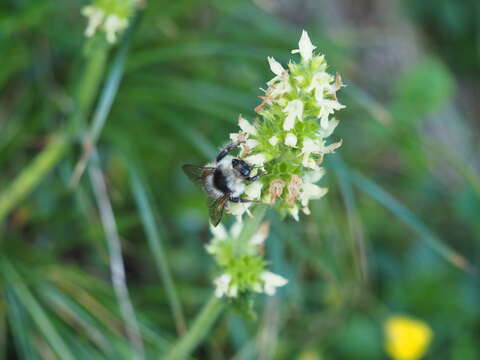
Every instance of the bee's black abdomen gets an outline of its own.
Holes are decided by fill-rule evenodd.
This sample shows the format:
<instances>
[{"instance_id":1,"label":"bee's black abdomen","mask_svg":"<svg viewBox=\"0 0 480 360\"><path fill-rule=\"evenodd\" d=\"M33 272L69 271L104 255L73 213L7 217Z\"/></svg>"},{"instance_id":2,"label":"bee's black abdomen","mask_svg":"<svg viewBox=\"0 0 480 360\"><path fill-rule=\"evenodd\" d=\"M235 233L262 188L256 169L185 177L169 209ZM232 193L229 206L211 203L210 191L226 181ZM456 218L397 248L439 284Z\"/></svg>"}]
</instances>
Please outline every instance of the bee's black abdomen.
<instances>
[{"instance_id":1,"label":"bee's black abdomen","mask_svg":"<svg viewBox=\"0 0 480 360\"><path fill-rule=\"evenodd\" d=\"M213 177L213 181L214 187L220 191L225 194L230 192L230 190L227 185L227 180L222 171L217 168L214 172Z\"/></svg>"}]
</instances>

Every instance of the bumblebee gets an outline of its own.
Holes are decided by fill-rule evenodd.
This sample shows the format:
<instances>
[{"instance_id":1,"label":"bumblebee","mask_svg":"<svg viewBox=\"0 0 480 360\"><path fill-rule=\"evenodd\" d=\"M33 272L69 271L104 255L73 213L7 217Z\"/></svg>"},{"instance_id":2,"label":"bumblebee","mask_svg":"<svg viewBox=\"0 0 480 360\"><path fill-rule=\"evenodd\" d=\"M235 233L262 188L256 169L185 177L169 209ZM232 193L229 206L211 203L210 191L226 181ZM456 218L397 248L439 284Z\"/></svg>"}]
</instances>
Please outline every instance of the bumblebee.
<instances>
[{"instance_id":1,"label":"bumblebee","mask_svg":"<svg viewBox=\"0 0 480 360\"><path fill-rule=\"evenodd\" d=\"M194 183L202 188L208 197L208 205L210 221L214 226L218 225L222 218L224 211L227 206L228 202L240 203L255 202L241 197L245 190L245 181L254 182L262 175L259 171L256 175L251 176L252 171L255 167L242 160L228 154L240 145L240 142L235 142L228 145L219 152L214 161L203 166L188 164L183 165L182 168L185 173Z\"/></svg>"}]
</instances>

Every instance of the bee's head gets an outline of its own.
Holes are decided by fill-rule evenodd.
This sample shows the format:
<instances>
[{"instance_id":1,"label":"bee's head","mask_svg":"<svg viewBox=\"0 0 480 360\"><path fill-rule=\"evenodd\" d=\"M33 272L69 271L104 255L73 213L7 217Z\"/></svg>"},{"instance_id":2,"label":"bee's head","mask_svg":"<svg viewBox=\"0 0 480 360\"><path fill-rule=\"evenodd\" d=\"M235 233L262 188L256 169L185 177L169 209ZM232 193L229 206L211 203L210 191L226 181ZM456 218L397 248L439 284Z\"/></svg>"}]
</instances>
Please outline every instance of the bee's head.
<instances>
[{"instance_id":1,"label":"bee's head","mask_svg":"<svg viewBox=\"0 0 480 360\"><path fill-rule=\"evenodd\" d=\"M250 174L251 170L251 166L246 163L245 161L237 159L233 158L235 159L232 159L232 167L236 170L237 170L240 175L244 177L248 177Z\"/></svg>"}]
</instances>

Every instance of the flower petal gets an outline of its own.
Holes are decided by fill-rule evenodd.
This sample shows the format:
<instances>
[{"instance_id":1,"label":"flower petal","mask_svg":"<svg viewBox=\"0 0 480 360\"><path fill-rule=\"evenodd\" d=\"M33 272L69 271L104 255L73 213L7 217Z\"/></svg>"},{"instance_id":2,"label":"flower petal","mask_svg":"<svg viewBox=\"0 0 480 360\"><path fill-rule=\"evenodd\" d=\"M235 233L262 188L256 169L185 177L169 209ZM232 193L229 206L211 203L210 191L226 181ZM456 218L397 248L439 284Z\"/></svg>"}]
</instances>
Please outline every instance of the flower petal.
<instances>
[{"instance_id":1,"label":"flower petal","mask_svg":"<svg viewBox=\"0 0 480 360\"><path fill-rule=\"evenodd\" d=\"M273 146L276 146L278 142L278 140L277 136L271 136L273 137L269 138L268 142Z\"/></svg>"},{"instance_id":2,"label":"flower petal","mask_svg":"<svg viewBox=\"0 0 480 360\"><path fill-rule=\"evenodd\" d=\"M215 239L224 240L228 238L227 232L222 224L218 224L215 228L214 226L210 224L210 230L213 235Z\"/></svg>"},{"instance_id":3,"label":"flower petal","mask_svg":"<svg viewBox=\"0 0 480 360\"><path fill-rule=\"evenodd\" d=\"M299 49L292 50L292 53L300 53L302 59L307 61L311 59L312 57L313 51L316 47L311 42L308 33L304 30L303 29L302 34L299 43Z\"/></svg>"},{"instance_id":4,"label":"flower petal","mask_svg":"<svg viewBox=\"0 0 480 360\"><path fill-rule=\"evenodd\" d=\"M263 187L263 183L259 181L255 181L245 187L245 191L244 192L248 197L248 199L255 200L260 199L262 187Z\"/></svg>"},{"instance_id":5,"label":"flower petal","mask_svg":"<svg viewBox=\"0 0 480 360\"><path fill-rule=\"evenodd\" d=\"M271 71L276 75L281 75L285 70L280 63L276 61L273 57L267 57Z\"/></svg>"},{"instance_id":6,"label":"flower petal","mask_svg":"<svg viewBox=\"0 0 480 360\"><path fill-rule=\"evenodd\" d=\"M249 121L244 118L240 115L238 121L239 126L243 132L244 132L251 135L257 135L257 133L256 128L252 125L251 125Z\"/></svg>"},{"instance_id":7,"label":"flower petal","mask_svg":"<svg viewBox=\"0 0 480 360\"><path fill-rule=\"evenodd\" d=\"M242 216L248 209L248 207L252 204L250 203L236 203L230 202L227 209L229 213L235 216Z\"/></svg>"},{"instance_id":8,"label":"flower petal","mask_svg":"<svg viewBox=\"0 0 480 360\"><path fill-rule=\"evenodd\" d=\"M261 166L265 163L265 155L260 153L260 154L251 155L245 158L244 160L248 163L252 165Z\"/></svg>"},{"instance_id":9,"label":"flower petal","mask_svg":"<svg viewBox=\"0 0 480 360\"><path fill-rule=\"evenodd\" d=\"M265 223L262 223L259 229L252 237L249 242L251 245L258 246L263 244L268 235L269 231L269 223L267 222L263 222Z\"/></svg>"},{"instance_id":10,"label":"flower petal","mask_svg":"<svg viewBox=\"0 0 480 360\"><path fill-rule=\"evenodd\" d=\"M286 285L288 282L288 280L279 275L273 273L268 271L266 271L262 273L261 278L264 282L264 292L268 295L274 295L276 291L276 288L279 287Z\"/></svg>"},{"instance_id":11,"label":"flower petal","mask_svg":"<svg viewBox=\"0 0 480 360\"><path fill-rule=\"evenodd\" d=\"M223 274L214 280L214 284L216 285L215 294L216 297L222 297L222 296L227 294L228 292L229 285L231 281L231 276L227 274Z\"/></svg>"},{"instance_id":12,"label":"flower petal","mask_svg":"<svg viewBox=\"0 0 480 360\"><path fill-rule=\"evenodd\" d=\"M295 148L297 143L297 137L292 133L288 133L286 136L285 141L285 145Z\"/></svg>"},{"instance_id":13,"label":"flower petal","mask_svg":"<svg viewBox=\"0 0 480 360\"><path fill-rule=\"evenodd\" d=\"M287 116L285 120L283 125L283 129L287 131L292 129L294 126L296 118L300 121L304 120L303 119L303 114L304 104L301 100L297 99L294 99L296 100L289 101L288 103L283 110L283 112L287 113Z\"/></svg>"},{"instance_id":14,"label":"flower petal","mask_svg":"<svg viewBox=\"0 0 480 360\"><path fill-rule=\"evenodd\" d=\"M322 197L328 192L328 188L323 188L311 183L305 182L302 187L302 192L300 198L302 204L305 208L307 206L309 201L313 199L318 199Z\"/></svg>"}]
</instances>

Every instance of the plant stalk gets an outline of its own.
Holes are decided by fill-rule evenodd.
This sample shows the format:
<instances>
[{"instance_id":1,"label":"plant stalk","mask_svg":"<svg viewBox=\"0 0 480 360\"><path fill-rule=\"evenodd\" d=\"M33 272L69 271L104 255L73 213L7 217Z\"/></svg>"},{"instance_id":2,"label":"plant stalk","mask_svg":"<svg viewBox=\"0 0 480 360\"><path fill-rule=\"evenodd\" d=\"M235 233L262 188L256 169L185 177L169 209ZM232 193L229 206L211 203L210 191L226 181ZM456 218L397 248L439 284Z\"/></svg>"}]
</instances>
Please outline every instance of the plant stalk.
<instances>
[{"instance_id":1,"label":"plant stalk","mask_svg":"<svg viewBox=\"0 0 480 360\"><path fill-rule=\"evenodd\" d=\"M11 210L15 208L25 197L29 195L38 184L51 170L60 160L67 150L83 117L88 113L95 98L103 72L105 66L107 54L107 48L97 49L87 61L80 85L75 95L75 109L67 121L67 128L52 136L52 140L49 143L22 171L0 194L0 224Z\"/></svg>"},{"instance_id":2,"label":"plant stalk","mask_svg":"<svg viewBox=\"0 0 480 360\"><path fill-rule=\"evenodd\" d=\"M196 317L192 325L186 335L179 340L162 359L165 360L181 360L185 359L190 355L206 336L217 319L225 307L224 302L220 299L214 296L212 296L200 312Z\"/></svg>"}]
</instances>

